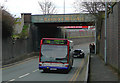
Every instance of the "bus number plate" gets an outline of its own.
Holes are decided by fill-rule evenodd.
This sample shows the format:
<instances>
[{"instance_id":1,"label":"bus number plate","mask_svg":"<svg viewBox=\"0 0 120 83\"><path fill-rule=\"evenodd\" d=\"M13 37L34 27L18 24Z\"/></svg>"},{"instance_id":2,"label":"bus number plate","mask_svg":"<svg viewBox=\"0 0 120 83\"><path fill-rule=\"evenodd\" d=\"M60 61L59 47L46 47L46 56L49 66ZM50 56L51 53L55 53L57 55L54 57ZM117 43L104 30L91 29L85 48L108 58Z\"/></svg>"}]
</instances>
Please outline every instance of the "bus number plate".
<instances>
[{"instance_id":1,"label":"bus number plate","mask_svg":"<svg viewBox=\"0 0 120 83\"><path fill-rule=\"evenodd\" d=\"M50 70L58 70L55 68L50 68Z\"/></svg>"}]
</instances>

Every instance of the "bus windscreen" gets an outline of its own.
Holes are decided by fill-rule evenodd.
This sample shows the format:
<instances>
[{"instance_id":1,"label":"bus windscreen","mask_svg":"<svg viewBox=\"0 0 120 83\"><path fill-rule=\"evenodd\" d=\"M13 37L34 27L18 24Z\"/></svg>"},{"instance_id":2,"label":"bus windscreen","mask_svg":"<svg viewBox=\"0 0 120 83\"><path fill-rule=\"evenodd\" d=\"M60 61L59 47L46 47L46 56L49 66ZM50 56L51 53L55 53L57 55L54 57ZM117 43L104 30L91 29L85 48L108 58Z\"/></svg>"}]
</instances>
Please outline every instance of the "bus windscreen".
<instances>
[{"instance_id":1,"label":"bus windscreen","mask_svg":"<svg viewBox=\"0 0 120 83\"><path fill-rule=\"evenodd\" d=\"M48 61L53 62L67 62L67 46L65 45L66 46L61 45L63 46L57 45L42 45L41 48L41 61L44 62Z\"/></svg>"}]
</instances>

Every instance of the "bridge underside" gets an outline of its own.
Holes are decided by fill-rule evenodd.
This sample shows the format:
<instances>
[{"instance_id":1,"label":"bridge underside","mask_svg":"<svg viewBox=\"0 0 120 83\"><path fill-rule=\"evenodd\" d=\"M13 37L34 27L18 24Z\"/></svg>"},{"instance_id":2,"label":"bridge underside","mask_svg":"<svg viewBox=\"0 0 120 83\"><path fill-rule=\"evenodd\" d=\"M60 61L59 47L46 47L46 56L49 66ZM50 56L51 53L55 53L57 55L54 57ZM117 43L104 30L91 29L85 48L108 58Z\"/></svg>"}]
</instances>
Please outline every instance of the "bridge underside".
<instances>
[{"instance_id":1,"label":"bridge underside","mask_svg":"<svg viewBox=\"0 0 120 83\"><path fill-rule=\"evenodd\" d=\"M59 27L62 26L93 26L94 24L94 22L80 22L82 23L78 22L65 22L63 23L34 23L34 24L38 29L38 35L43 38L44 37L58 37L59 36L61 32L59 31L61 31L60 28L56 28L59 26Z\"/></svg>"},{"instance_id":2,"label":"bridge underside","mask_svg":"<svg viewBox=\"0 0 120 83\"><path fill-rule=\"evenodd\" d=\"M93 26L94 24L94 22L65 22L61 23L33 23L38 26L38 25L43 26L47 25L54 26Z\"/></svg>"}]
</instances>

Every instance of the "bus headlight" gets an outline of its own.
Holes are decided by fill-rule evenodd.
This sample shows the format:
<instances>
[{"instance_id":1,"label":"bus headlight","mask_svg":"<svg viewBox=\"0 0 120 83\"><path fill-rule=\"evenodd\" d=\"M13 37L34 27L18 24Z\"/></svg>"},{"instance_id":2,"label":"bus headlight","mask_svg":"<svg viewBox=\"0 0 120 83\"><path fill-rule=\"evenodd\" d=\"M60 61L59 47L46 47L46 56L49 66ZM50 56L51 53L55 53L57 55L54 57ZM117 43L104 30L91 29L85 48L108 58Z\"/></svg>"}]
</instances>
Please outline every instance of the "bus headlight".
<instances>
[{"instance_id":1,"label":"bus headlight","mask_svg":"<svg viewBox=\"0 0 120 83\"><path fill-rule=\"evenodd\" d=\"M68 65L65 65L65 67L68 67Z\"/></svg>"},{"instance_id":2,"label":"bus headlight","mask_svg":"<svg viewBox=\"0 0 120 83\"><path fill-rule=\"evenodd\" d=\"M64 64L65 67L68 67L68 64Z\"/></svg>"},{"instance_id":3,"label":"bus headlight","mask_svg":"<svg viewBox=\"0 0 120 83\"><path fill-rule=\"evenodd\" d=\"M42 63L40 61L39 66L42 66Z\"/></svg>"}]
</instances>

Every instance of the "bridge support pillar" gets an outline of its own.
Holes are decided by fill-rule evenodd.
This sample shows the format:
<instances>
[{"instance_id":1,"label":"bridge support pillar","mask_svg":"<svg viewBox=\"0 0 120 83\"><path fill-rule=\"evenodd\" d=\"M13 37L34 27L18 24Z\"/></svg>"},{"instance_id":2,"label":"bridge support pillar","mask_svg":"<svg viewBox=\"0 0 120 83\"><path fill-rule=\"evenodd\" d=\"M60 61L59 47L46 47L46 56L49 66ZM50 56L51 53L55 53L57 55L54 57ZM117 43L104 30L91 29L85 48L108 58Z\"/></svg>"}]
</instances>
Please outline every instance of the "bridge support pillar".
<instances>
[{"instance_id":1,"label":"bridge support pillar","mask_svg":"<svg viewBox=\"0 0 120 83\"><path fill-rule=\"evenodd\" d=\"M21 17L23 20L25 24L30 24L31 22L31 13L21 13Z\"/></svg>"}]
</instances>

